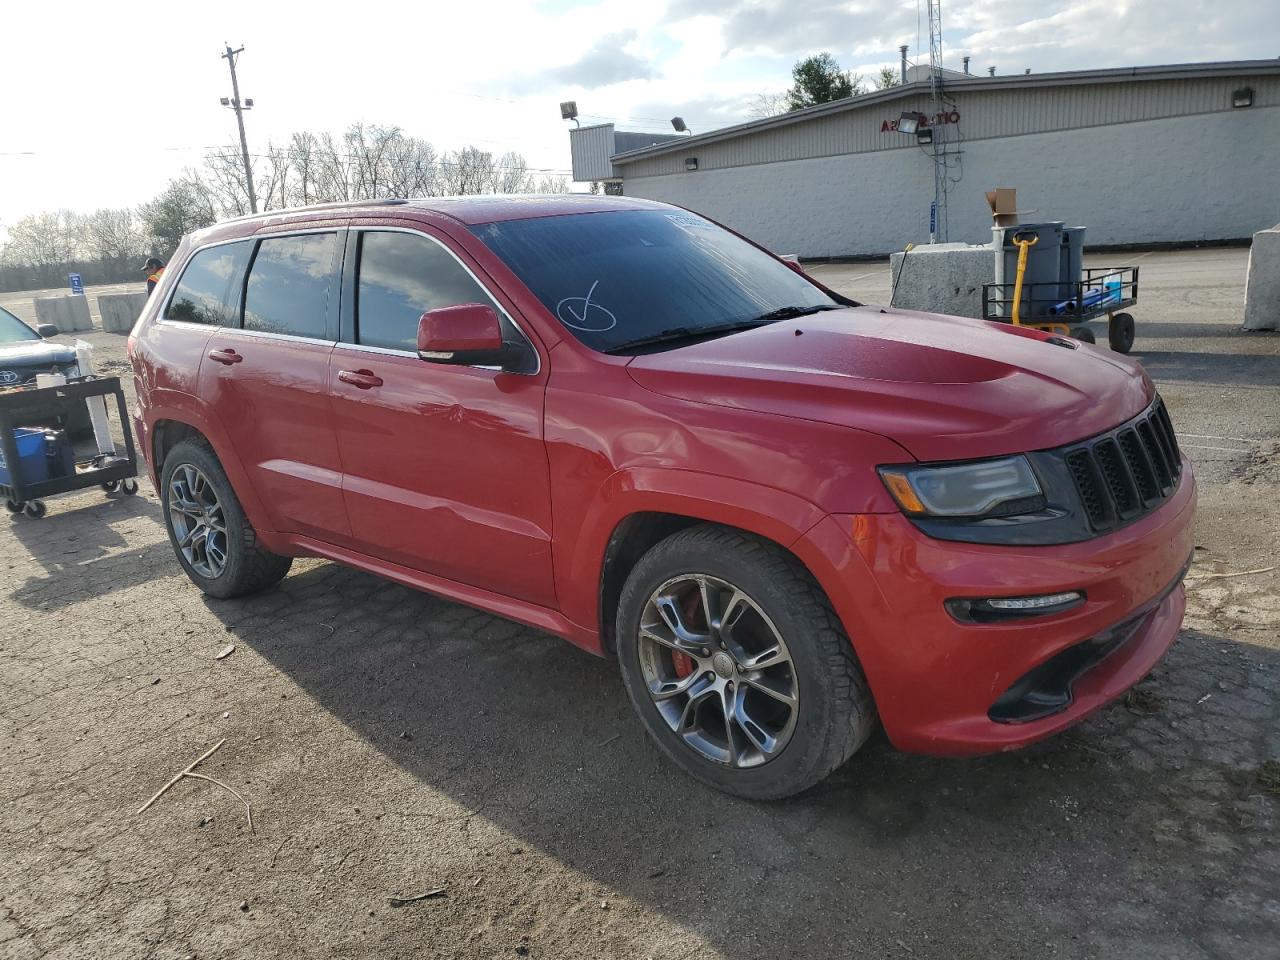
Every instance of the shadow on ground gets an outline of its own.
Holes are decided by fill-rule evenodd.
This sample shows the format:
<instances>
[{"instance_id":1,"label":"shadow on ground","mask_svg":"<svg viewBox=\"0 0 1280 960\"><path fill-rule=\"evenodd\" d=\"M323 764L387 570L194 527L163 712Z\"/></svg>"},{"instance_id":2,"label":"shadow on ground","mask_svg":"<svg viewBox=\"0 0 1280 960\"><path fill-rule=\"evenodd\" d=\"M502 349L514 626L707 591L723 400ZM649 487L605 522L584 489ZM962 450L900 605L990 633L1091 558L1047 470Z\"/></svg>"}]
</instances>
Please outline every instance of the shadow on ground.
<instances>
[{"instance_id":1,"label":"shadow on ground","mask_svg":"<svg viewBox=\"0 0 1280 960\"><path fill-rule=\"evenodd\" d=\"M161 525L159 504L147 497L117 495L105 501L68 510L60 500L48 500L48 515L37 520L24 515L6 516L10 529L30 558L42 568L43 576L27 578L8 594L26 607L39 606L50 609L69 607L84 599L120 591L155 579L158 573L173 573L161 563L173 555L166 539L155 543L154 537L146 537L147 547L129 546L143 538L130 534L138 522Z\"/></svg>"},{"instance_id":2,"label":"shadow on ground","mask_svg":"<svg viewBox=\"0 0 1280 960\"><path fill-rule=\"evenodd\" d=\"M1280 356L1271 355L1177 351L1150 351L1135 349L1132 356L1140 361L1151 377L1159 382L1190 383L1201 385L1227 385L1266 388L1275 388Z\"/></svg>"},{"instance_id":3,"label":"shadow on ground","mask_svg":"<svg viewBox=\"0 0 1280 960\"><path fill-rule=\"evenodd\" d=\"M729 957L908 954L922 931L947 931L947 942L974 945L973 956L1022 955L1050 943L1062 956L1133 955L1196 957L1231 950L1236 957L1260 956L1273 931L1280 872L1274 833L1275 799L1258 767L1280 753L1277 718L1280 664L1270 651L1187 630L1169 656L1130 698L1068 734L1030 752L969 761L934 760L896 753L880 735L831 779L797 800L757 805L720 795L681 776L662 760L633 717L613 665L537 632L337 566L316 564L256 598L207 604L233 634L283 671L322 707L423 783L568 865L696 931Z\"/></svg>"}]
</instances>

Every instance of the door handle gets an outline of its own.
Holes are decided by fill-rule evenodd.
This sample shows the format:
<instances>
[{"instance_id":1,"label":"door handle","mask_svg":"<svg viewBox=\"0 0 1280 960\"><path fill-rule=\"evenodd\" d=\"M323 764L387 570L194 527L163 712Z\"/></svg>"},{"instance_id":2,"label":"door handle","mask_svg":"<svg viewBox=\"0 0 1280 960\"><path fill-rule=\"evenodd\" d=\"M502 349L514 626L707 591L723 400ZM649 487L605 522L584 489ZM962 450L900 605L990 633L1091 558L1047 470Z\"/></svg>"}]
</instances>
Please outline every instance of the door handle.
<instances>
[{"instance_id":1,"label":"door handle","mask_svg":"<svg viewBox=\"0 0 1280 960\"><path fill-rule=\"evenodd\" d=\"M340 370L338 374L338 380L353 385L361 389L367 389L383 385L383 380L371 371L363 369L358 371Z\"/></svg>"},{"instance_id":2,"label":"door handle","mask_svg":"<svg viewBox=\"0 0 1280 960\"><path fill-rule=\"evenodd\" d=\"M230 365L242 362L243 357L237 353L234 349L227 348L223 349L215 349L208 351L207 355L209 359L216 361L225 365Z\"/></svg>"}]
</instances>

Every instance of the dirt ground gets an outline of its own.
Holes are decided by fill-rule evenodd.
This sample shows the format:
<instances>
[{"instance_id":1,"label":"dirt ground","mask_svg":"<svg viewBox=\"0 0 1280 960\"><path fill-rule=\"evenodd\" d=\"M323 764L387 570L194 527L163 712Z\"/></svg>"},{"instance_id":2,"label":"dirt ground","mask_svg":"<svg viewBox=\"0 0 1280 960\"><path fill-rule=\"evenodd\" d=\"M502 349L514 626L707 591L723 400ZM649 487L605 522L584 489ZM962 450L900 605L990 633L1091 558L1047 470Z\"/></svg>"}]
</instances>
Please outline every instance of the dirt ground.
<instances>
[{"instance_id":1,"label":"dirt ground","mask_svg":"<svg viewBox=\"0 0 1280 960\"><path fill-rule=\"evenodd\" d=\"M1129 696L1063 736L1023 753L960 762L900 755L880 735L830 780L791 802L758 805L721 796L679 775L646 740L627 703L614 666L540 633L322 561L299 561L281 587L242 601L209 602L178 571L150 484L135 499L88 492L50 500L47 518L0 520L0 958L566 957L684 958L989 957L1276 958L1280 945L1280 527L1280 336L1239 333L1245 250L1143 254L1136 354L1159 383L1201 484L1198 543L1185 630L1167 658ZM886 265L817 267L825 281L872 302L887 296ZM209 781L183 780L141 816L135 811L173 775L222 739L225 745L198 769L240 792L252 805L253 831L236 797ZM92 333L103 372L123 372L124 338ZM4 305L29 316L21 294L3 294ZM390 899L443 892L396 907Z\"/></svg>"}]
</instances>

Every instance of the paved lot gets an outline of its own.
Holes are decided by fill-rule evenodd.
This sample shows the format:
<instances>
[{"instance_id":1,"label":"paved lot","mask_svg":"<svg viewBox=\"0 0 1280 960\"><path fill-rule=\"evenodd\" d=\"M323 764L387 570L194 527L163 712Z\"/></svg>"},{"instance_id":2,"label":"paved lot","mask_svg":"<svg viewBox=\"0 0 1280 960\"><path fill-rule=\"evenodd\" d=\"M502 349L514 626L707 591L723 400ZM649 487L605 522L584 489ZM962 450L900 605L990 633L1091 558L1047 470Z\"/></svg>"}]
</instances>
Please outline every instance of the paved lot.
<instances>
[{"instance_id":1,"label":"paved lot","mask_svg":"<svg viewBox=\"0 0 1280 960\"><path fill-rule=\"evenodd\" d=\"M1022 754L946 762L895 753L880 736L824 785L791 802L753 805L713 793L676 774L644 739L611 665L522 627L321 561L299 561L281 587L245 601L208 602L177 572L150 486L133 500L88 493L51 500L47 519L0 522L0 958L282 957L959 958L1026 957L1275 958L1280 933L1280 575L1274 570L1280 521L1280 336L1239 333L1244 251L1141 254L1144 286L1135 352L1159 383L1203 487L1187 627L1167 659L1126 699L1062 737ZM253 832L237 799L208 781L184 781L141 816L134 811L172 775L224 737L225 745L200 769L244 794L253 807ZM888 296L886 265L817 267L831 285L871 302ZM123 337L90 334L108 372L123 368ZM441 889L444 894L395 908L388 900Z\"/></svg>"}]
</instances>

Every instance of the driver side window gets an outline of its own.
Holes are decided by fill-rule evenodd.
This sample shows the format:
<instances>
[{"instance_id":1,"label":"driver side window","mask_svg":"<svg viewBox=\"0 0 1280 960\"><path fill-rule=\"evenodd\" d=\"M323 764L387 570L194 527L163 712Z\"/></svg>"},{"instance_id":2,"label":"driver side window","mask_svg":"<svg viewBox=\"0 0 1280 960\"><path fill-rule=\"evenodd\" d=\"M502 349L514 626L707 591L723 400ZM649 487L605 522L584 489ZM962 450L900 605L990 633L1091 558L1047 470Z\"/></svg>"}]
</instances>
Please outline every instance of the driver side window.
<instances>
[{"instance_id":1,"label":"driver side window","mask_svg":"<svg viewBox=\"0 0 1280 960\"><path fill-rule=\"evenodd\" d=\"M492 306L501 318L505 339L517 337L502 309L452 254L434 240L412 233L370 230L362 232L356 285L355 338L357 344L415 352L419 317L424 311L466 303L479 303Z\"/></svg>"}]
</instances>

